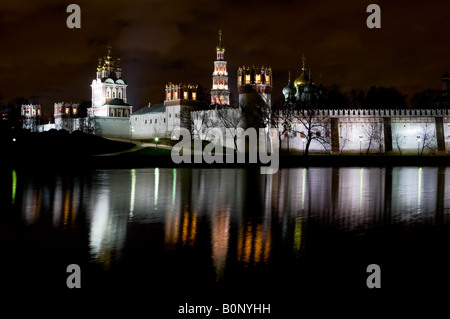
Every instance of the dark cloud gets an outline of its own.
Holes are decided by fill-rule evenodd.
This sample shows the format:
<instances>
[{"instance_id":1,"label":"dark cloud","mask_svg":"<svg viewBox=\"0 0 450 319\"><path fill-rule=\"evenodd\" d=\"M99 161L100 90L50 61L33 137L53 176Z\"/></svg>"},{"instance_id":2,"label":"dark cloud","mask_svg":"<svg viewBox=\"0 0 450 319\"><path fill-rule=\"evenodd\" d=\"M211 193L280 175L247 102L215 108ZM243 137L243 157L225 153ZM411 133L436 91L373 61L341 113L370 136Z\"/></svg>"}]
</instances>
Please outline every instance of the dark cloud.
<instances>
[{"instance_id":1,"label":"dark cloud","mask_svg":"<svg viewBox=\"0 0 450 319\"><path fill-rule=\"evenodd\" d=\"M450 25L449 15L450 3L440 0L430 3L402 1L377 1L382 10L382 29L374 30L366 28L366 8L371 1L275 1L260 0L218 1L214 0L172 1L159 0L145 1L78 1L82 11L82 28L77 30L66 28L66 7L71 2L56 4L49 0L2 2L0 6L0 35L2 42L0 61L0 94L4 101L17 96L38 96L48 111L56 101L78 101L90 99L90 84L95 75L97 58L105 54L107 45L113 45L113 54L123 59L123 75L129 85L129 101L137 109L150 102L157 103L162 97L167 81L197 83L209 88L211 84L211 75L218 29L223 29L231 83L237 83L234 79L238 65L270 65L274 71L274 98L286 83L289 69L295 79L301 69L301 54L305 54L314 78L328 84L336 83L346 90L354 87L366 89L373 85L394 86L409 95L429 87L438 89L441 74L447 70L450 45L446 38Z\"/></svg>"}]
</instances>

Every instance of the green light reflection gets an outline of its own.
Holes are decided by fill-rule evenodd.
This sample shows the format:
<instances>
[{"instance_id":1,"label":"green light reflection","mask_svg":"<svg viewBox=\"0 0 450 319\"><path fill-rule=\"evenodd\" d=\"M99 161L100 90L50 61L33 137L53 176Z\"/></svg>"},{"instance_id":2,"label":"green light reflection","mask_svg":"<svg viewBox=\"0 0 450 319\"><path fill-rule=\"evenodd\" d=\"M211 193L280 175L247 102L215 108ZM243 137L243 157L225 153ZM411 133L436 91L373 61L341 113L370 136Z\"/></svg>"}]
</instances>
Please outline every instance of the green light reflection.
<instances>
[{"instance_id":1,"label":"green light reflection","mask_svg":"<svg viewBox=\"0 0 450 319\"><path fill-rule=\"evenodd\" d=\"M17 185L17 174L15 170L12 170L12 204L15 204L16 195Z\"/></svg>"},{"instance_id":2,"label":"green light reflection","mask_svg":"<svg viewBox=\"0 0 450 319\"><path fill-rule=\"evenodd\" d=\"M176 196L176 186L177 172L175 168L173 170L173 179L172 196L172 205L174 205Z\"/></svg>"}]
</instances>

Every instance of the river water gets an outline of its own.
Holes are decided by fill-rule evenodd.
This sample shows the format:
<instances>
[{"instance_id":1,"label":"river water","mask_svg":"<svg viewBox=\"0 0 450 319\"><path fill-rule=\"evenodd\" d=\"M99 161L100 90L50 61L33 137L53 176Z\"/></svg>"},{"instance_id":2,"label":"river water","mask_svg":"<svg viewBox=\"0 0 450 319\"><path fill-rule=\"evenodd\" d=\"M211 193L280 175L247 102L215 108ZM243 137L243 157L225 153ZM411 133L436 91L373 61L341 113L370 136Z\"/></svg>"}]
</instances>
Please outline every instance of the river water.
<instances>
[{"instance_id":1,"label":"river water","mask_svg":"<svg viewBox=\"0 0 450 319\"><path fill-rule=\"evenodd\" d=\"M304 168L282 169L275 175L260 175L257 169L190 169L170 168L122 169L54 172L1 171L1 238L3 289L25 306L35 299L41 310L61 307L87 312L124 310L154 318L203 318L205 314L179 315L179 307L186 305L211 305L219 309L223 303L270 304L271 314L257 314L259 318L303 315L305 308L320 313L333 307L337 312L352 313L356 304L388 306L408 307L405 301L423 303L424 298L436 295L450 282L447 273L450 265L447 256L450 252L450 169L445 167L410 167L376 168L351 167L347 168ZM69 289L66 284L69 264L78 264L81 270L81 289ZM381 270L381 288L367 288L369 264L377 264ZM209 317L231 317L219 311ZM239 318L247 318L242 314L233 314Z\"/></svg>"}]
</instances>

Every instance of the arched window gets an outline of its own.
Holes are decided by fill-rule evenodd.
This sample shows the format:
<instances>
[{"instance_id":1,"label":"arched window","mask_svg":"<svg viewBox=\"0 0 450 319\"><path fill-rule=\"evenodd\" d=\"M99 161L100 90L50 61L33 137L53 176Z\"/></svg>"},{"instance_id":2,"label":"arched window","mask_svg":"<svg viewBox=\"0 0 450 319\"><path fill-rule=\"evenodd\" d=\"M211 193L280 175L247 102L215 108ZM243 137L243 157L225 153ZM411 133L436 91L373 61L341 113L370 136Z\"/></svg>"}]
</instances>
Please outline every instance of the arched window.
<instances>
[{"instance_id":1,"label":"arched window","mask_svg":"<svg viewBox=\"0 0 450 319\"><path fill-rule=\"evenodd\" d=\"M110 112L110 116L113 117L115 116L114 111L114 109L111 109Z\"/></svg>"},{"instance_id":2,"label":"arched window","mask_svg":"<svg viewBox=\"0 0 450 319\"><path fill-rule=\"evenodd\" d=\"M111 96L111 90L108 88L106 92L107 99L108 98L112 97Z\"/></svg>"},{"instance_id":3,"label":"arched window","mask_svg":"<svg viewBox=\"0 0 450 319\"><path fill-rule=\"evenodd\" d=\"M122 99L122 89L119 89L118 92L118 98L121 99Z\"/></svg>"}]
</instances>

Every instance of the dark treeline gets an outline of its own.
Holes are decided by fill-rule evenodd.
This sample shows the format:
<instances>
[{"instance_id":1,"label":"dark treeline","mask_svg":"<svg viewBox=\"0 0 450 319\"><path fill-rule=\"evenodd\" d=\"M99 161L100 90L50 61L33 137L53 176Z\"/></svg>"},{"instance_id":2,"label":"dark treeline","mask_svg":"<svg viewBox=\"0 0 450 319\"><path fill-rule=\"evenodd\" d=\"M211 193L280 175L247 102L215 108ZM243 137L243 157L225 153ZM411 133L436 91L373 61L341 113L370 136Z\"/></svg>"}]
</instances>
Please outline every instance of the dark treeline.
<instances>
[{"instance_id":1,"label":"dark treeline","mask_svg":"<svg viewBox=\"0 0 450 319\"><path fill-rule=\"evenodd\" d=\"M321 85L315 89L317 108L332 109L382 109L386 108L397 109L425 109L446 108L450 108L450 93L444 90L428 89L414 94L410 97L404 94L394 87L382 87L372 86L367 91L360 89L353 89L348 92L343 92L337 83L326 87ZM280 98L272 102L275 108L280 108L284 103L284 98Z\"/></svg>"}]
</instances>

